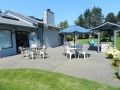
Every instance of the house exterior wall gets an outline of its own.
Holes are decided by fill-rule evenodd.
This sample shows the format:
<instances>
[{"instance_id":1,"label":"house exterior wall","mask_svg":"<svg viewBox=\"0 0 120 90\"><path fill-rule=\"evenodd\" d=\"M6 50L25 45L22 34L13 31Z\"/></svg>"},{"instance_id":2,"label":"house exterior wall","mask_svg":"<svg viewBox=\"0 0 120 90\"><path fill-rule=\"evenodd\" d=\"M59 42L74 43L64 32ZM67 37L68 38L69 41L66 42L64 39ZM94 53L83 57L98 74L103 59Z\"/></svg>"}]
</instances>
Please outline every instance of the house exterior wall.
<instances>
[{"instance_id":1,"label":"house exterior wall","mask_svg":"<svg viewBox=\"0 0 120 90\"><path fill-rule=\"evenodd\" d=\"M11 48L1 49L0 53L0 57L8 56L11 55L15 55L16 53L16 43L15 30L14 28L6 25L4 26L0 25L0 30L8 30L12 31L12 47Z\"/></svg>"},{"instance_id":2,"label":"house exterior wall","mask_svg":"<svg viewBox=\"0 0 120 90\"><path fill-rule=\"evenodd\" d=\"M43 39L44 43L48 49L50 46L52 48L58 46L59 46L60 42L59 44L59 37L58 30L54 29L45 29L44 32Z\"/></svg>"},{"instance_id":3,"label":"house exterior wall","mask_svg":"<svg viewBox=\"0 0 120 90\"><path fill-rule=\"evenodd\" d=\"M25 28L21 27L17 27L13 26L9 25L11 26L5 25L0 25L0 30L8 30L12 31L12 47L10 48L1 49L0 52L0 57L10 56L13 55L17 54L16 43L16 36L15 31L28 31L28 33L30 33L30 29Z\"/></svg>"},{"instance_id":4,"label":"house exterior wall","mask_svg":"<svg viewBox=\"0 0 120 90\"><path fill-rule=\"evenodd\" d=\"M0 54L1 57L13 55L17 54L16 53L16 42L15 33L12 33L12 46L13 44L12 48L1 49Z\"/></svg>"}]
</instances>

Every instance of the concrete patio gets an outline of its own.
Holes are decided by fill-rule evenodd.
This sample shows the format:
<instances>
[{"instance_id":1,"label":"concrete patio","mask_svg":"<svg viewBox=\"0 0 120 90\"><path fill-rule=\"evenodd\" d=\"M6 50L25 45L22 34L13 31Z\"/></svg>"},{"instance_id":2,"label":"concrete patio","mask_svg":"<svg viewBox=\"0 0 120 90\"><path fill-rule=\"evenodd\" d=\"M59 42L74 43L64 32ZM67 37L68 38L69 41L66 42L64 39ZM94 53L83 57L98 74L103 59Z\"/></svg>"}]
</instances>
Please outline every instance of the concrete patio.
<instances>
[{"instance_id":1,"label":"concrete patio","mask_svg":"<svg viewBox=\"0 0 120 90\"><path fill-rule=\"evenodd\" d=\"M69 58L66 58L63 54L64 51L62 46L59 47L46 49L48 54L46 59L37 58L33 60L32 59L26 60L26 58L21 56L22 55L18 55L6 57L0 59L0 69L20 68L31 68L38 69L47 70L51 71L65 74L73 76L87 79L99 82L108 84L109 85L120 87L120 80L113 78L116 72L111 66L111 61L105 58L105 54L103 53L98 53L95 51L87 51L90 55L91 56L85 59L81 58L80 58L69 60ZM88 48L88 45L84 45L84 48Z\"/></svg>"}]
</instances>

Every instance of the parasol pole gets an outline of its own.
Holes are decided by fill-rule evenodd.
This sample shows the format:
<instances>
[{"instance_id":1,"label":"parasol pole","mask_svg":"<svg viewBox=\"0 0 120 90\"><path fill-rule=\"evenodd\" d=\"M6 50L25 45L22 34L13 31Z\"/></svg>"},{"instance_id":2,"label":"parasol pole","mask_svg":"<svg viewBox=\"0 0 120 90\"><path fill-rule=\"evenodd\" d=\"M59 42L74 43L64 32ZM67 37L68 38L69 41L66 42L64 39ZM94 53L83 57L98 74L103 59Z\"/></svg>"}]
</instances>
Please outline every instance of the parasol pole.
<instances>
[{"instance_id":1,"label":"parasol pole","mask_svg":"<svg viewBox=\"0 0 120 90\"><path fill-rule=\"evenodd\" d=\"M75 31L74 33L74 48L75 46Z\"/></svg>"}]
</instances>

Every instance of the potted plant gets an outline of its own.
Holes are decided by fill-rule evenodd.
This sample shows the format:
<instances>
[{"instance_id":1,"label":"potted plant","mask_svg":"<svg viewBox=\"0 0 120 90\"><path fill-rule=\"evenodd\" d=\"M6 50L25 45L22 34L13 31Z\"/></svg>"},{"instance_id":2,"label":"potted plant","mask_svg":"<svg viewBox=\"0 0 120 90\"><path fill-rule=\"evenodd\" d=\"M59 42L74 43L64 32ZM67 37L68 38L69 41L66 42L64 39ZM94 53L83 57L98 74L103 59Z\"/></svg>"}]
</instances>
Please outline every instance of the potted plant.
<instances>
[{"instance_id":1,"label":"potted plant","mask_svg":"<svg viewBox=\"0 0 120 90\"><path fill-rule=\"evenodd\" d=\"M115 54L113 58L115 61L115 65L119 66L120 64L120 54L116 54L116 56Z\"/></svg>"}]
</instances>

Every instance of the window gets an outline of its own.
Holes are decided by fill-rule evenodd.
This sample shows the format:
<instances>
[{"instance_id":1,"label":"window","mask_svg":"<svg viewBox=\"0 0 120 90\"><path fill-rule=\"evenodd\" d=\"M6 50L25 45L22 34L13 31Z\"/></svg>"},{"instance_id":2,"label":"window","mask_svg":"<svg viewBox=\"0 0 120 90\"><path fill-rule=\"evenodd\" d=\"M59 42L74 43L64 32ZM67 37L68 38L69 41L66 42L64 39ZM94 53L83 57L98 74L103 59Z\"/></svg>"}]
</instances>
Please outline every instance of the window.
<instances>
[{"instance_id":1,"label":"window","mask_svg":"<svg viewBox=\"0 0 120 90\"><path fill-rule=\"evenodd\" d=\"M7 30L0 30L0 47L3 48L11 48L12 46L12 35L11 31Z\"/></svg>"}]
</instances>

